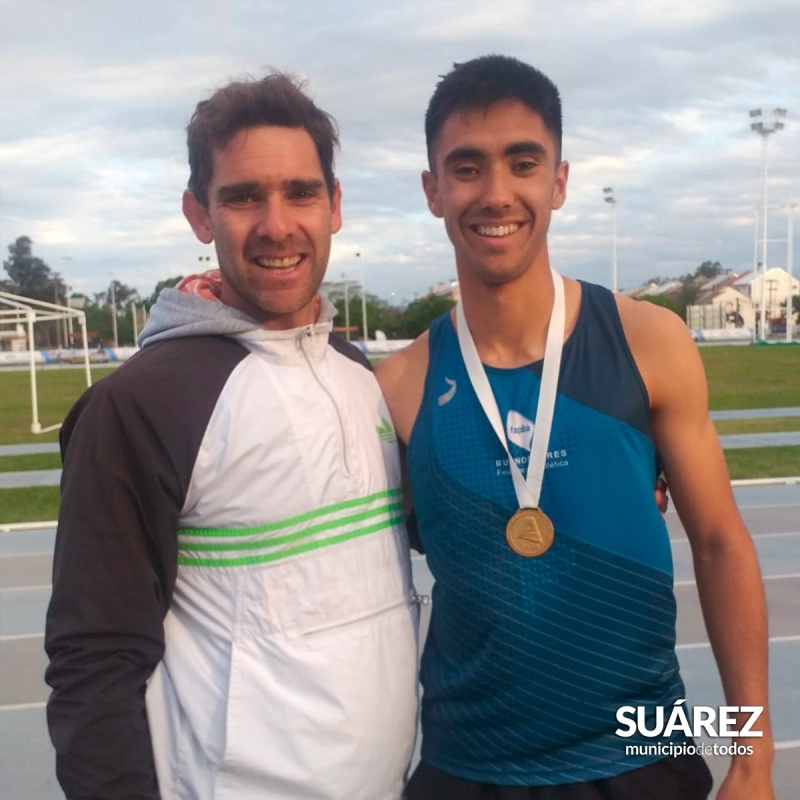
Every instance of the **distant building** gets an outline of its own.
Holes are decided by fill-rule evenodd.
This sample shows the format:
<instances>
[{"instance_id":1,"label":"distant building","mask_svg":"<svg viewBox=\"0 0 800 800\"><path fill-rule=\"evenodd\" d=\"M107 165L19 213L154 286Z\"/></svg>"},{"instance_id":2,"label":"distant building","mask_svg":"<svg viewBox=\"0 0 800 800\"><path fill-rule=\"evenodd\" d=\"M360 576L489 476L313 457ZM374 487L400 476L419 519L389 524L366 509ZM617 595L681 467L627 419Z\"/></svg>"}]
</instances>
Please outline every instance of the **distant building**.
<instances>
[{"instance_id":1,"label":"distant building","mask_svg":"<svg viewBox=\"0 0 800 800\"><path fill-rule=\"evenodd\" d=\"M756 318L760 317L761 304L763 295L766 320L770 321L773 330L781 328L785 331L786 302L788 296L800 296L800 280L796 277L791 277L791 289L789 273L783 269L776 266L767 270L765 276L760 272L749 271L738 278L733 287L749 298L752 304Z\"/></svg>"},{"instance_id":2,"label":"distant building","mask_svg":"<svg viewBox=\"0 0 800 800\"><path fill-rule=\"evenodd\" d=\"M760 271L756 273L752 271L743 274L733 285L752 299L754 306L760 309L760 305L762 293L762 282L766 281L764 287L765 309L774 317L779 316L785 308L786 300L789 290L789 275L787 271L778 267L774 267L767 270L764 277ZM800 280L793 276L791 280L791 296L800 295Z\"/></svg>"},{"instance_id":3,"label":"distant building","mask_svg":"<svg viewBox=\"0 0 800 800\"><path fill-rule=\"evenodd\" d=\"M702 291L696 303L687 307L687 326L693 330L699 329L712 330L731 328L747 328L752 329L755 325L755 311L752 303L747 295L729 285L722 285L707 291Z\"/></svg>"},{"instance_id":4,"label":"distant building","mask_svg":"<svg viewBox=\"0 0 800 800\"><path fill-rule=\"evenodd\" d=\"M456 303L460 301L460 289L458 280L453 279L448 282L438 284L436 287L430 287L427 296L430 297L434 296L441 297L446 297L451 299Z\"/></svg>"},{"instance_id":5,"label":"distant building","mask_svg":"<svg viewBox=\"0 0 800 800\"><path fill-rule=\"evenodd\" d=\"M642 286L622 292L624 294L632 298L637 299L661 295L677 294L682 287L682 282L678 279L673 279L660 283L652 281Z\"/></svg>"}]
</instances>

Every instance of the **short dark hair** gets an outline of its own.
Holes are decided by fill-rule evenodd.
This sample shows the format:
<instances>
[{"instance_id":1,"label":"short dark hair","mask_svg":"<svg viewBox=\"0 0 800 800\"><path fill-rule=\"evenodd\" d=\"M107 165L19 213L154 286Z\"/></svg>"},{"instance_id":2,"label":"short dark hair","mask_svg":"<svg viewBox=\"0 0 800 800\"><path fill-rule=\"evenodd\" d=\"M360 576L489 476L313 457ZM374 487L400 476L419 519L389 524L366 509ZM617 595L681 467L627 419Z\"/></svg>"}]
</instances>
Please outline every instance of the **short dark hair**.
<instances>
[{"instance_id":1,"label":"short dark hair","mask_svg":"<svg viewBox=\"0 0 800 800\"><path fill-rule=\"evenodd\" d=\"M187 137L190 171L188 187L203 206L208 206L208 191L212 176L214 148L225 146L236 134L245 129L266 125L306 129L314 142L329 193L332 197L335 189L334 166L334 150L339 144L337 126L333 117L316 106L305 92L306 83L288 74L275 71L263 78L235 81L217 90L210 98L199 103L187 127Z\"/></svg>"},{"instance_id":2,"label":"short dark hair","mask_svg":"<svg viewBox=\"0 0 800 800\"><path fill-rule=\"evenodd\" d=\"M545 126L553 137L556 145L556 162L561 161L562 129L562 115L559 91L553 82L539 70L512 57L490 54L462 63L454 63L452 70L441 78L430 100L425 118L425 128L429 167L433 171L435 167L435 148L445 122L454 112L480 108L487 110L496 103L505 100L517 100L541 116Z\"/></svg>"}]
</instances>

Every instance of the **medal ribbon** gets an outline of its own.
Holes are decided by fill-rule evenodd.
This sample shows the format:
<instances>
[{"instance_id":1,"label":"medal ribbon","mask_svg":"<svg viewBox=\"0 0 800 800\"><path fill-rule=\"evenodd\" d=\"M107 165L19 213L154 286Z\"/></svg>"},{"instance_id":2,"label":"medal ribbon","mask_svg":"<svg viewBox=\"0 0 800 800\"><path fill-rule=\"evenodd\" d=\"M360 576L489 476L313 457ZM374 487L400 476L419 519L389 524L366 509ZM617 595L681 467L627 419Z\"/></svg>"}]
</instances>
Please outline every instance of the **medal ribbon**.
<instances>
[{"instance_id":1,"label":"medal ribbon","mask_svg":"<svg viewBox=\"0 0 800 800\"><path fill-rule=\"evenodd\" d=\"M556 271L551 269L555 297L548 327L540 391L538 400L531 452L526 479L522 474L510 452L503 424L498 406L468 327L461 302L456 307L456 330L463 360L473 388L486 415L508 456L510 470L520 508L538 508L546 463L546 458L553 418L565 331L565 305L563 279Z\"/></svg>"}]
</instances>

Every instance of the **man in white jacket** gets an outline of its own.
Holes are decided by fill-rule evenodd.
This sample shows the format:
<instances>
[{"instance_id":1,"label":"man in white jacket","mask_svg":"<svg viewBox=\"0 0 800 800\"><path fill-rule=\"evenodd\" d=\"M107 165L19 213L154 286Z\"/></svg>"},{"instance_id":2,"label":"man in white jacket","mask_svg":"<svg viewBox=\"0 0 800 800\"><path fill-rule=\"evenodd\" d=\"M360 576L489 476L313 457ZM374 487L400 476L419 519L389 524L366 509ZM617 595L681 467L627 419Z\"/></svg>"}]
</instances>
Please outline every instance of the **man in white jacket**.
<instances>
[{"instance_id":1,"label":"man in white jacket","mask_svg":"<svg viewBox=\"0 0 800 800\"><path fill-rule=\"evenodd\" d=\"M52 595L46 629L49 728L56 750L58 778L68 798L153 798L398 800L410 758L416 723L416 597L411 582L396 439L376 381L362 355L332 333L332 306L317 293L329 258L331 235L341 228L340 187L333 174L336 125L289 76L275 73L259 81L232 83L199 104L187 129L191 173L183 210L198 239L216 246L220 272L194 277L162 295L141 338L142 352L82 396L66 420L60 437L64 465Z\"/></svg>"}]
</instances>

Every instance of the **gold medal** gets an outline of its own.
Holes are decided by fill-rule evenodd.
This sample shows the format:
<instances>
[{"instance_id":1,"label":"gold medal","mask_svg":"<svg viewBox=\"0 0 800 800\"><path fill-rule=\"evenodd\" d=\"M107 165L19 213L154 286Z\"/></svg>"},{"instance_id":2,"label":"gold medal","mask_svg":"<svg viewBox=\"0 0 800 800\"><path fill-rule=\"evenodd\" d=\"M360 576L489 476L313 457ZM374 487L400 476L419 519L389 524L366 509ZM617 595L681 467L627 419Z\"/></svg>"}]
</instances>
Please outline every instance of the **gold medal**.
<instances>
[{"instance_id":1,"label":"gold medal","mask_svg":"<svg viewBox=\"0 0 800 800\"><path fill-rule=\"evenodd\" d=\"M509 545L514 552L523 557L538 557L547 551L553 543L554 537L554 527L551 521L540 508L524 508L518 510L510 519L506 527L506 537Z\"/></svg>"}]
</instances>

